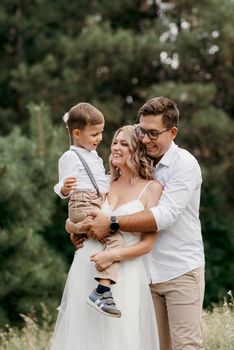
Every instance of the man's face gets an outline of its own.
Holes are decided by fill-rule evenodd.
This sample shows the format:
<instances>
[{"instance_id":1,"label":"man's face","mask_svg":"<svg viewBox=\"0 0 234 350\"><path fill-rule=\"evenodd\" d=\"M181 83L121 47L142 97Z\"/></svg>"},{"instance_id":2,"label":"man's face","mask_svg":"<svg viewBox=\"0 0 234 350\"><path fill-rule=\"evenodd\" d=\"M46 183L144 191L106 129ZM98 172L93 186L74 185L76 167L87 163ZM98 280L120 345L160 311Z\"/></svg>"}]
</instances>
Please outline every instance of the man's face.
<instances>
[{"instance_id":1,"label":"man's face","mask_svg":"<svg viewBox=\"0 0 234 350\"><path fill-rule=\"evenodd\" d=\"M139 137L144 146L145 146L147 155L153 158L157 158L165 154L168 149L169 149L172 142L175 138L177 134L178 130L175 126L168 130L163 124L162 119L162 114L156 116L154 115L141 116L140 118L139 127L142 132ZM152 131L152 135L156 135L156 139L149 137L147 133L144 134L144 131ZM159 133L157 136L157 132Z\"/></svg>"}]
</instances>

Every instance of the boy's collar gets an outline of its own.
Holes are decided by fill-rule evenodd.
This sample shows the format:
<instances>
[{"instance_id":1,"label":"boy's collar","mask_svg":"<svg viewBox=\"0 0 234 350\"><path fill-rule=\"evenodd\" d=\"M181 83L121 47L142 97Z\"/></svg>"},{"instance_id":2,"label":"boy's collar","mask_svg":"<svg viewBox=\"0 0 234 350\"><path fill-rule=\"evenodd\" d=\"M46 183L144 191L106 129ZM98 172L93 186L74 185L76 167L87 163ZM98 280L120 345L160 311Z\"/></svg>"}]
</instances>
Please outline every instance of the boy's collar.
<instances>
[{"instance_id":1,"label":"boy's collar","mask_svg":"<svg viewBox=\"0 0 234 350\"><path fill-rule=\"evenodd\" d=\"M97 153L96 150L91 150L91 151L84 148L73 145L72 146L71 144L70 149L74 148L72 149L77 149L79 152L88 153L86 152L91 153L95 153L96 154Z\"/></svg>"}]
</instances>

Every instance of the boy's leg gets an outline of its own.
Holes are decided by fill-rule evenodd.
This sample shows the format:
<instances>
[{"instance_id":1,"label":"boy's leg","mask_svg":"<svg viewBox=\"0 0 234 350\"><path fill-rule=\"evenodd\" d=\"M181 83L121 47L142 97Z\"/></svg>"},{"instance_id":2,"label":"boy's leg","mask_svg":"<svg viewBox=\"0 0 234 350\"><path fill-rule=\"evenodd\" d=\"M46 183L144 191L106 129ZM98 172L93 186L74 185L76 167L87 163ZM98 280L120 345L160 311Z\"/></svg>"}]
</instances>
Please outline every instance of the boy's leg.
<instances>
[{"instance_id":1,"label":"boy's leg","mask_svg":"<svg viewBox=\"0 0 234 350\"><path fill-rule=\"evenodd\" d=\"M202 308L204 293L204 268L197 268L181 276L170 281L157 284L154 285L154 290L160 295L164 297L166 304L172 349L180 350L203 350L202 333ZM158 312L160 318L160 309L158 310L156 302L156 317ZM171 349L166 347L162 350L167 350ZM160 338L164 335L159 334ZM164 340L161 338L160 342Z\"/></svg>"},{"instance_id":2,"label":"boy's leg","mask_svg":"<svg viewBox=\"0 0 234 350\"><path fill-rule=\"evenodd\" d=\"M95 278L100 284L100 280L110 280L112 284L115 284L117 280L117 276L119 267L119 262L115 262L110 266L102 271L97 271ZM105 241L104 246L104 250L108 250L116 248L121 248L125 246L125 242L123 236L120 232L115 232L117 233L108 236Z\"/></svg>"},{"instance_id":3,"label":"boy's leg","mask_svg":"<svg viewBox=\"0 0 234 350\"><path fill-rule=\"evenodd\" d=\"M106 315L114 317L121 317L121 311L117 308L110 289L111 284L116 283L119 264L120 263L116 262L109 267L102 271L97 271L95 278L99 283L97 287L90 295L87 302ZM124 246L124 240L122 235L119 231L113 235L108 236L104 243L104 250L118 248Z\"/></svg>"},{"instance_id":4,"label":"boy's leg","mask_svg":"<svg viewBox=\"0 0 234 350\"><path fill-rule=\"evenodd\" d=\"M88 194L83 192L76 191L71 194L68 206L68 210L69 218L73 223L78 223L84 220L87 216L88 210L89 212L92 208L93 209L90 205L90 201L86 198ZM80 238L87 238L87 234L85 233L81 233L79 234L75 234Z\"/></svg>"}]
</instances>

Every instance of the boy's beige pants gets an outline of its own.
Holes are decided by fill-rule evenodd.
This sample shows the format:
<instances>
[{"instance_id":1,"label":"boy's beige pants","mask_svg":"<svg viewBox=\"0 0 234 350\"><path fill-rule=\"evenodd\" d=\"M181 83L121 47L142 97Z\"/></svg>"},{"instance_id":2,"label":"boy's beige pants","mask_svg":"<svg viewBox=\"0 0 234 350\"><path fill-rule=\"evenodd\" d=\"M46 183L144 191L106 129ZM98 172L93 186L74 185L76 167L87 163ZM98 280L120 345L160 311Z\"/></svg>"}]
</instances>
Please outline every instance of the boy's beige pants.
<instances>
[{"instance_id":1,"label":"boy's beige pants","mask_svg":"<svg viewBox=\"0 0 234 350\"><path fill-rule=\"evenodd\" d=\"M77 223L83 221L87 217L88 213L94 209L101 209L101 206L105 198L105 194L100 194L99 196L96 192L76 191L70 196L69 205L68 203L69 218L72 222ZM116 283L119 266L119 262L115 262L109 267L102 271L97 271L96 275L94 276L96 280L103 279L110 279L112 284ZM103 240L104 250L123 247L125 245L123 236L120 232L116 232L116 233L108 236ZM86 234L82 234L82 236L86 236Z\"/></svg>"},{"instance_id":2,"label":"boy's beige pants","mask_svg":"<svg viewBox=\"0 0 234 350\"><path fill-rule=\"evenodd\" d=\"M199 267L179 277L169 281L150 285L153 300L155 309L160 341L160 350L203 350L202 331L202 309L204 294L204 269Z\"/></svg>"}]
</instances>

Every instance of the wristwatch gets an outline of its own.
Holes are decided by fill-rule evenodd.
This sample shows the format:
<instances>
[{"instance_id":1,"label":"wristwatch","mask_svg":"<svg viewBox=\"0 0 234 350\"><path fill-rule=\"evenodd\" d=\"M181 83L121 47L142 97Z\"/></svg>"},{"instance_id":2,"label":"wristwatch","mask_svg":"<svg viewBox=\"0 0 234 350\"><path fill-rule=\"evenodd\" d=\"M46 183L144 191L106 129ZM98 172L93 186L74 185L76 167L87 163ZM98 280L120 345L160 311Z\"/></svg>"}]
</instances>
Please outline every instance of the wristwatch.
<instances>
[{"instance_id":1,"label":"wristwatch","mask_svg":"<svg viewBox=\"0 0 234 350\"><path fill-rule=\"evenodd\" d=\"M116 217L117 216L111 216L111 220L110 227L111 233L113 233L117 231L120 227L120 226Z\"/></svg>"}]
</instances>

